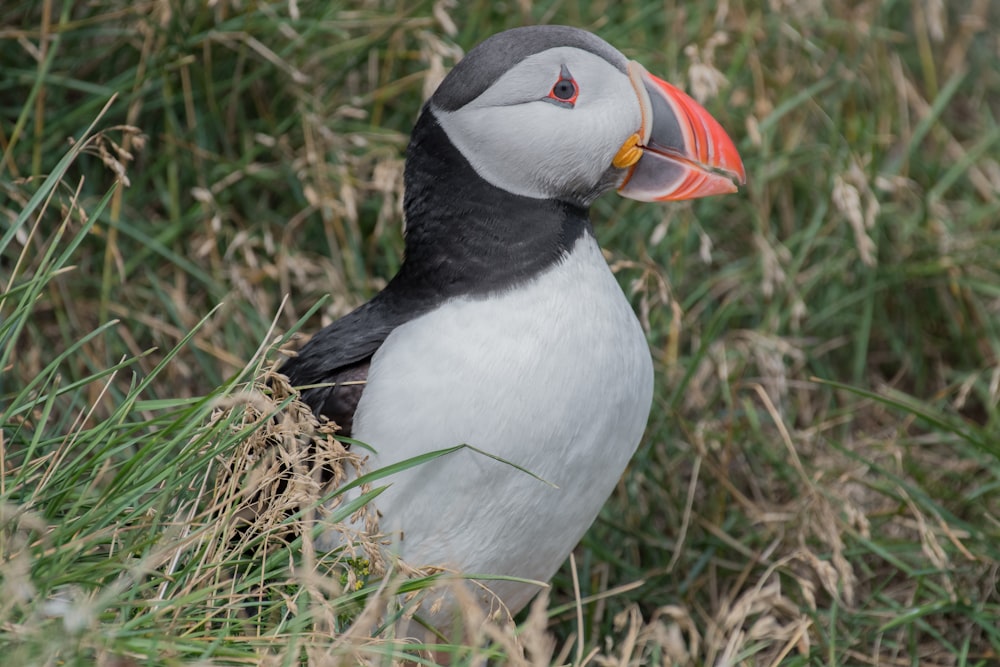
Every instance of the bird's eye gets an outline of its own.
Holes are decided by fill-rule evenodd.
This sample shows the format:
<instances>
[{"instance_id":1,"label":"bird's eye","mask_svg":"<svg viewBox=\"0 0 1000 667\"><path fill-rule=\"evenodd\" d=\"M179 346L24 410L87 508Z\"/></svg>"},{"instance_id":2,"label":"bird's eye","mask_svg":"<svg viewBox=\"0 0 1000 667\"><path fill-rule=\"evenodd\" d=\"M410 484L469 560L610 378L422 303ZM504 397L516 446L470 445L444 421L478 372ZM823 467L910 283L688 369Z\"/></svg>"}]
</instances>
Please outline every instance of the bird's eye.
<instances>
[{"instance_id":1,"label":"bird's eye","mask_svg":"<svg viewBox=\"0 0 1000 667\"><path fill-rule=\"evenodd\" d=\"M575 105L579 92L579 87L567 68L564 64L561 69L559 78L553 86L546 99L562 106L571 107Z\"/></svg>"},{"instance_id":2,"label":"bird's eye","mask_svg":"<svg viewBox=\"0 0 1000 667\"><path fill-rule=\"evenodd\" d=\"M552 90L552 94L560 100L568 101L575 97L577 93L576 84L572 80L560 79L555 85Z\"/></svg>"}]
</instances>

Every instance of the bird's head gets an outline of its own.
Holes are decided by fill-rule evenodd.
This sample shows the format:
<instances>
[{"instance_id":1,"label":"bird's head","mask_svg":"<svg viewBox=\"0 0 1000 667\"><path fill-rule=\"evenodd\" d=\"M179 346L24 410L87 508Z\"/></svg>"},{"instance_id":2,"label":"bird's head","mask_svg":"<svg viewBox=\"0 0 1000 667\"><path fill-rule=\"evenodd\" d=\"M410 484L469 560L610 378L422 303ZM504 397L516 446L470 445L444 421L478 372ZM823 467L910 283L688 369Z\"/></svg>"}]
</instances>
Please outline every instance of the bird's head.
<instances>
[{"instance_id":1,"label":"bird's head","mask_svg":"<svg viewBox=\"0 0 1000 667\"><path fill-rule=\"evenodd\" d=\"M643 201L680 200L736 191L736 183L746 182L742 161L731 139L707 111L681 90L647 72L643 66L627 58L603 40L583 30L561 26L533 26L495 34L472 50L447 76L427 105L450 139L482 178L498 188L526 197L565 200L587 206L600 194L614 188L623 196Z\"/></svg>"}]
</instances>

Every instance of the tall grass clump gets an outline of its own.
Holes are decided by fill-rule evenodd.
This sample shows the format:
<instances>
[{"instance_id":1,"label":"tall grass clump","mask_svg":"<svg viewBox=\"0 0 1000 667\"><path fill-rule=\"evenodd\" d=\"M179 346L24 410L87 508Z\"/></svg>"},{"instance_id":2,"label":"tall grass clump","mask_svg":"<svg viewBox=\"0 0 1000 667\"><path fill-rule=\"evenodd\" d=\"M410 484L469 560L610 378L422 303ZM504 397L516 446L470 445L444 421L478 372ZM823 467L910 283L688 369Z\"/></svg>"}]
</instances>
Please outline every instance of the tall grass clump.
<instances>
[{"instance_id":1,"label":"tall grass clump","mask_svg":"<svg viewBox=\"0 0 1000 667\"><path fill-rule=\"evenodd\" d=\"M38 2L12 1L0 15L0 651L3 664L390 664L404 659L472 663L742 665L990 665L1000 653L1000 254L999 6L989 0L852 2L430 2ZM444 577L385 561L375 541L358 534L351 550L327 552L316 544L322 522L348 518L386 483L378 473L360 480L360 498L336 503L363 448L345 449L329 426L317 423L275 371L281 350L375 294L400 264L403 153L421 102L464 51L499 29L540 22L568 23L592 30L697 97L735 138L748 169L748 184L739 195L667 207L641 206L606 196L594 208L595 230L647 331L657 368L656 400L644 443L607 508L548 593L517 625L485 621L470 607L463 639L423 652L395 636L392 619L410 616L416 595Z\"/></svg>"}]
</instances>

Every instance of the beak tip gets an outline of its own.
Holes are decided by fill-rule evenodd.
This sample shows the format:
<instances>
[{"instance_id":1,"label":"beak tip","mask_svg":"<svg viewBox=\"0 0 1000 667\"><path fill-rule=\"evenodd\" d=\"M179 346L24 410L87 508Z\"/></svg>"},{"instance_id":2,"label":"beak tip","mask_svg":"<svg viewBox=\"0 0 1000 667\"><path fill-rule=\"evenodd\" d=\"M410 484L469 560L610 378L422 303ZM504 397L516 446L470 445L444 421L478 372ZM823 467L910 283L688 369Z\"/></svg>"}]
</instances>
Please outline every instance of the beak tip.
<instances>
[{"instance_id":1,"label":"beak tip","mask_svg":"<svg viewBox=\"0 0 1000 667\"><path fill-rule=\"evenodd\" d=\"M728 180L733 186L732 192L737 192L740 186L746 185L747 179L746 173L742 161L738 161L734 163L728 162L718 165L712 165L717 174Z\"/></svg>"},{"instance_id":2,"label":"beak tip","mask_svg":"<svg viewBox=\"0 0 1000 667\"><path fill-rule=\"evenodd\" d=\"M722 171L738 185L746 185L746 171L741 157L734 143L721 127L712 119L715 126L711 135L711 139L720 150L717 164L710 165Z\"/></svg>"}]
</instances>

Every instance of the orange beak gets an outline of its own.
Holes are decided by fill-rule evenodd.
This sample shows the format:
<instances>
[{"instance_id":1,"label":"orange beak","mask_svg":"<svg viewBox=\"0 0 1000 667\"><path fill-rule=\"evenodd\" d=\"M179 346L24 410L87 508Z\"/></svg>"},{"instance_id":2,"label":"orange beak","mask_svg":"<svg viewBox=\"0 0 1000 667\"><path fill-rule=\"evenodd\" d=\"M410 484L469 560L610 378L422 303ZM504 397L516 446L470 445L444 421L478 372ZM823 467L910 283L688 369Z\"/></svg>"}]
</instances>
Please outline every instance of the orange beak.
<instances>
[{"instance_id":1,"label":"orange beak","mask_svg":"<svg viewBox=\"0 0 1000 667\"><path fill-rule=\"evenodd\" d=\"M714 118L700 105L678 88L650 74L637 62L629 61L629 74L642 110L642 126L619 153L628 169L618 190L625 197L647 202L683 200L738 191L737 184L745 184L746 176L742 161L731 139Z\"/></svg>"}]
</instances>

